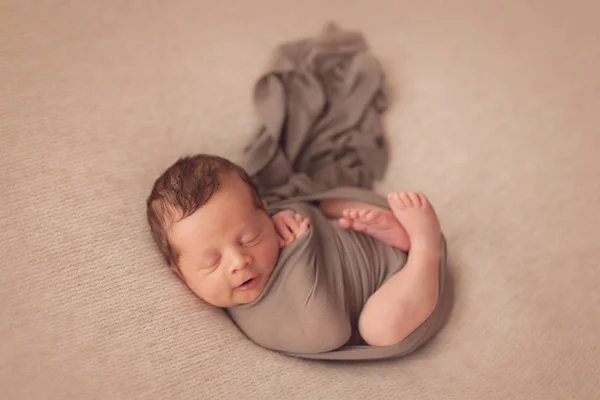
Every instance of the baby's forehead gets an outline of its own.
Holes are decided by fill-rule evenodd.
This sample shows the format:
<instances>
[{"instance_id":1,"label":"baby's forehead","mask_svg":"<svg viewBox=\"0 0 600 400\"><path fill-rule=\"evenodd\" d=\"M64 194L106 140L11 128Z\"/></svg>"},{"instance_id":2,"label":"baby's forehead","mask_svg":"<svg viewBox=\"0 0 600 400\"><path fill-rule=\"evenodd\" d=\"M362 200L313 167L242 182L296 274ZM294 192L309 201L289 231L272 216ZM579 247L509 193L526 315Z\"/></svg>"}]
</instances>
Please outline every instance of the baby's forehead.
<instances>
[{"instance_id":1,"label":"baby's forehead","mask_svg":"<svg viewBox=\"0 0 600 400\"><path fill-rule=\"evenodd\" d=\"M261 220L259 210L255 207L253 203L249 203L245 201L235 201L234 205L224 203L219 205L220 210L211 210L206 215L205 221L217 224L221 224L222 228L239 229L258 224Z\"/></svg>"},{"instance_id":2,"label":"baby's forehead","mask_svg":"<svg viewBox=\"0 0 600 400\"><path fill-rule=\"evenodd\" d=\"M242 230L250 226L256 225L261 222L260 211L252 202L249 202L241 197L229 198L217 197L211 202L199 207L191 216L184 218L181 222L187 225L195 225L195 232L204 234L223 233L238 230Z\"/></svg>"}]
</instances>

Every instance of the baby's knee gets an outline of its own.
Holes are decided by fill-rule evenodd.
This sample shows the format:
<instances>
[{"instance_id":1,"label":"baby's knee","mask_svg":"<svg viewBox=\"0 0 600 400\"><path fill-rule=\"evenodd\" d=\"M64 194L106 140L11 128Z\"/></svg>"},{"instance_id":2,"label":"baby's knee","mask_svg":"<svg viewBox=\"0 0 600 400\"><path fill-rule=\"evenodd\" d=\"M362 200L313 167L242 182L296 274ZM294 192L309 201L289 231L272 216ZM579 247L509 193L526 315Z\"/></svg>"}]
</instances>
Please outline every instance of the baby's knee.
<instances>
[{"instance_id":1,"label":"baby's knee","mask_svg":"<svg viewBox=\"0 0 600 400\"><path fill-rule=\"evenodd\" d=\"M360 335L364 339L366 343L372 346L390 346L398 344L405 339L430 317L434 310L435 306L430 307L426 304L420 304L419 306L389 307L382 307L375 303L371 303L367 302L359 318L358 326Z\"/></svg>"},{"instance_id":2,"label":"baby's knee","mask_svg":"<svg viewBox=\"0 0 600 400\"><path fill-rule=\"evenodd\" d=\"M365 307L360 316L358 326L360 335L367 344L373 346L389 346L394 345L403 340L406 335L403 336L390 320L394 318L386 318L380 310Z\"/></svg>"}]
</instances>

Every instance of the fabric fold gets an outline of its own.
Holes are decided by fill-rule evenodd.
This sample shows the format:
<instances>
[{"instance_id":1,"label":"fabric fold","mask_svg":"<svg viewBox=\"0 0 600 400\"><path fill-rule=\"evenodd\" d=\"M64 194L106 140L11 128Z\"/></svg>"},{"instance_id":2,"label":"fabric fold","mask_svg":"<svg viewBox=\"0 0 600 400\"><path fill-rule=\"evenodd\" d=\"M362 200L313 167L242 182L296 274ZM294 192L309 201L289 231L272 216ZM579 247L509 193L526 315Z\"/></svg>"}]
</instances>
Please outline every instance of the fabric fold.
<instances>
[{"instance_id":1,"label":"fabric fold","mask_svg":"<svg viewBox=\"0 0 600 400\"><path fill-rule=\"evenodd\" d=\"M315 193L341 186L372 188L374 181L383 177L388 159L387 148L380 118L387 105L383 87L384 75L379 62L367 52L366 42L360 33L342 31L335 25L329 24L318 38L301 40L280 46L269 69L257 82L254 89L254 99L261 125L244 151L241 163L253 178L262 196L268 203L300 195Z\"/></svg>"}]
</instances>

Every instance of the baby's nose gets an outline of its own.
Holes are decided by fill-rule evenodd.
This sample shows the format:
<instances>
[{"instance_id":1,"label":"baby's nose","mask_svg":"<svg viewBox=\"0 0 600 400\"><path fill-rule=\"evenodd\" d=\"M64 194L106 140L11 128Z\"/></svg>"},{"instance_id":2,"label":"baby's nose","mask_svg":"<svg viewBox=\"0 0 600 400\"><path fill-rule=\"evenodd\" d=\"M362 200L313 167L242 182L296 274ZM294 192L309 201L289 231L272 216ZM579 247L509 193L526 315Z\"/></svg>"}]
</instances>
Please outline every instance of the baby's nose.
<instances>
[{"instance_id":1,"label":"baby's nose","mask_svg":"<svg viewBox=\"0 0 600 400\"><path fill-rule=\"evenodd\" d=\"M251 258L247 255L243 253L238 252L234 252L236 253L232 254L231 261L231 272L234 272L238 270L242 269L246 267L250 264L251 260Z\"/></svg>"}]
</instances>

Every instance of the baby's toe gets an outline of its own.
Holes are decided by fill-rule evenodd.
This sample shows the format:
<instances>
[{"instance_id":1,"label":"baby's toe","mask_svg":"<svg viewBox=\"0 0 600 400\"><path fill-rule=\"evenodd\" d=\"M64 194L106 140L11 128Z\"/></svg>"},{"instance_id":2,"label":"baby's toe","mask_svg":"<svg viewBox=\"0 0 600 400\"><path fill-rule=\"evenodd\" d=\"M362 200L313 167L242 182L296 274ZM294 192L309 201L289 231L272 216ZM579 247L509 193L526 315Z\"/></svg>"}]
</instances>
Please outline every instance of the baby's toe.
<instances>
[{"instance_id":1,"label":"baby's toe","mask_svg":"<svg viewBox=\"0 0 600 400\"><path fill-rule=\"evenodd\" d=\"M338 220L338 224L341 228L346 229L348 229L352 227L352 225L351 221L347 218L341 218Z\"/></svg>"},{"instance_id":2,"label":"baby's toe","mask_svg":"<svg viewBox=\"0 0 600 400\"><path fill-rule=\"evenodd\" d=\"M428 199L426 195L422 192L417 192L417 196L418 196L421 202L421 205L424 206L424 207L429 205L430 204Z\"/></svg>"},{"instance_id":3,"label":"baby's toe","mask_svg":"<svg viewBox=\"0 0 600 400\"><path fill-rule=\"evenodd\" d=\"M359 218L364 219L366 219L368 214L370 210L368 209L362 209L358 211Z\"/></svg>"},{"instance_id":4,"label":"baby's toe","mask_svg":"<svg viewBox=\"0 0 600 400\"><path fill-rule=\"evenodd\" d=\"M402 202L403 202L405 207L412 207L413 205L412 201L410 197L407 193L403 192L400 193L400 198Z\"/></svg>"},{"instance_id":5,"label":"baby's toe","mask_svg":"<svg viewBox=\"0 0 600 400\"><path fill-rule=\"evenodd\" d=\"M408 195L413 205L414 206L419 207L422 205L421 200L417 193L413 192L409 192Z\"/></svg>"},{"instance_id":6,"label":"baby's toe","mask_svg":"<svg viewBox=\"0 0 600 400\"><path fill-rule=\"evenodd\" d=\"M400 193L396 192L388 194L388 202L392 208L398 209L402 209L406 207L400 195Z\"/></svg>"},{"instance_id":7,"label":"baby's toe","mask_svg":"<svg viewBox=\"0 0 600 400\"><path fill-rule=\"evenodd\" d=\"M381 213L379 210L372 209L366 214L365 219L367 222L371 223L375 221L380 217Z\"/></svg>"}]
</instances>

